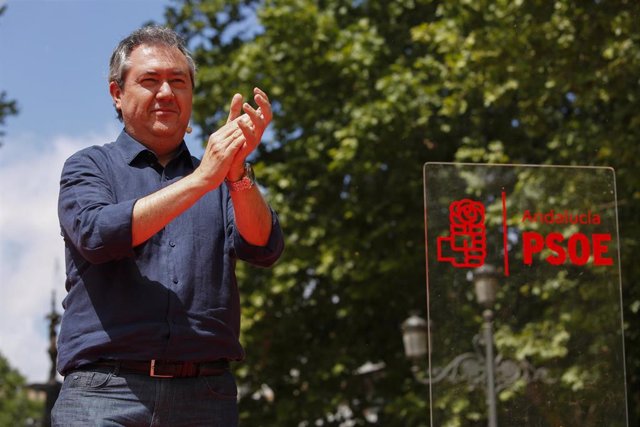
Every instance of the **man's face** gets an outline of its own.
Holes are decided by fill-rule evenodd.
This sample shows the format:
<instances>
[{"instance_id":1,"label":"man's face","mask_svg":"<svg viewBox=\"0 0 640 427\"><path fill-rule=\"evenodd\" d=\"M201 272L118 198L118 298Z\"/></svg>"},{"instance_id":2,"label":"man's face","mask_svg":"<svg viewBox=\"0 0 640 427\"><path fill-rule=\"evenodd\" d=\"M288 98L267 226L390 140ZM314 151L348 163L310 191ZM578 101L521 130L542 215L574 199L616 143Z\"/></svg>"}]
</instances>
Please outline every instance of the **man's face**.
<instances>
[{"instance_id":1,"label":"man's face","mask_svg":"<svg viewBox=\"0 0 640 427\"><path fill-rule=\"evenodd\" d=\"M190 118L192 105L192 83L186 58L177 48L158 45L140 45L131 52L129 59L129 68L124 79L124 87L120 88L115 82L111 82L110 91L116 107L121 110L126 131L133 137L160 155L172 152L182 139Z\"/></svg>"}]
</instances>

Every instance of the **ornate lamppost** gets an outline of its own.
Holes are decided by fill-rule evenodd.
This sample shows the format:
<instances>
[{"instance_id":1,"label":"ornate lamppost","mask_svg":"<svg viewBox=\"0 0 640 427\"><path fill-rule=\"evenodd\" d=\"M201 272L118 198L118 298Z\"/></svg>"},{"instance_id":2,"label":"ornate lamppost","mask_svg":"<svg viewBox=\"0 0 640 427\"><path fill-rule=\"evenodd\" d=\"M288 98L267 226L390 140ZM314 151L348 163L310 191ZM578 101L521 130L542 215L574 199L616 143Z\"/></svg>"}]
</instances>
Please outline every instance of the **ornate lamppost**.
<instances>
[{"instance_id":1,"label":"ornate lamppost","mask_svg":"<svg viewBox=\"0 0 640 427\"><path fill-rule=\"evenodd\" d=\"M56 369L57 347L56 343L57 337L56 328L60 321L61 316L55 309L56 300L54 291L52 294L51 307L51 311L46 317L49 322L49 347L48 352L51 360L51 364L48 381L46 383L34 384L30 384L28 387L45 395L45 404L42 422L42 427L47 427L51 425L51 411L60 392L61 384L56 377Z\"/></svg>"},{"instance_id":2,"label":"ornate lamppost","mask_svg":"<svg viewBox=\"0 0 640 427\"><path fill-rule=\"evenodd\" d=\"M480 334L476 334L473 339L474 352L469 352L458 355L445 366L432 368L433 375L423 376L418 362L426 357L431 348L428 344L429 334L429 323L415 314L409 317L402 325L403 340L406 357L412 361L412 372L416 380L426 385L447 381L451 383L465 382L475 387L481 386L485 389L488 418L488 427L497 427L497 406L496 393L507 388L521 379L527 382L546 379L546 369L537 369L527 362L507 359L494 352L493 324L494 316L493 308L495 303L499 274L493 266L486 265L475 270L473 274L473 280L476 300L483 308L483 323Z\"/></svg>"},{"instance_id":3,"label":"ornate lamppost","mask_svg":"<svg viewBox=\"0 0 640 427\"><path fill-rule=\"evenodd\" d=\"M483 331L484 335L486 384L486 399L488 414L488 427L497 427L496 391L495 388L495 364L494 351L493 328L493 320L494 316L493 309L497 289L498 279L498 274L494 267L486 265L476 270L473 276L474 287L478 303L484 307L483 315Z\"/></svg>"}]
</instances>

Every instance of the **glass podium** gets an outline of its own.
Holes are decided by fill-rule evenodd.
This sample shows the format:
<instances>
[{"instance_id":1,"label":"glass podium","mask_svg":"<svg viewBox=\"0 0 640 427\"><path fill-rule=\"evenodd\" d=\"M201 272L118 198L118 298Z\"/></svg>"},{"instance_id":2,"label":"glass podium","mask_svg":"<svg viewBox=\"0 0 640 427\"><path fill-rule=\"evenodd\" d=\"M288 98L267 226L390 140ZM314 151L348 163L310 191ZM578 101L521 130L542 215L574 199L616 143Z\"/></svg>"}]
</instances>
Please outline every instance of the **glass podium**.
<instances>
[{"instance_id":1,"label":"glass podium","mask_svg":"<svg viewBox=\"0 0 640 427\"><path fill-rule=\"evenodd\" d=\"M427 259L427 302L428 352L424 357L423 380L428 388L430 426L551 426L555 427L628 426L627 418L619 252L614 171L610 168L427 163L424 167L425 231Z\"/></svg>"}]
</instances>

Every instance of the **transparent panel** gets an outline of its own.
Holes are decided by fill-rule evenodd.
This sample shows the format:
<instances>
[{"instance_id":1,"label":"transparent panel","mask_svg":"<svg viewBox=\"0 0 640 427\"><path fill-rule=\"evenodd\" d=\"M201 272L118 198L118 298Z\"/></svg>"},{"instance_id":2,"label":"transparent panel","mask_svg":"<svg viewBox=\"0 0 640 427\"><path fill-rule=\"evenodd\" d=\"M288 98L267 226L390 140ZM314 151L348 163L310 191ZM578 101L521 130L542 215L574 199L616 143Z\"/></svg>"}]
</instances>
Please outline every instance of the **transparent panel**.
<instances>
[{"instance_id":1,"label":"transparent panel","mask_svg":"<svg viewBox=\"0 0 640 427\"><path fill-rule=\"evenodd\" d=\"M429 344L424 381L429 389L431 426L627 426L619 260L614 170L608 168L546 167L516 165L428 164L424 166Z\"/></svg>"}]
</instances>

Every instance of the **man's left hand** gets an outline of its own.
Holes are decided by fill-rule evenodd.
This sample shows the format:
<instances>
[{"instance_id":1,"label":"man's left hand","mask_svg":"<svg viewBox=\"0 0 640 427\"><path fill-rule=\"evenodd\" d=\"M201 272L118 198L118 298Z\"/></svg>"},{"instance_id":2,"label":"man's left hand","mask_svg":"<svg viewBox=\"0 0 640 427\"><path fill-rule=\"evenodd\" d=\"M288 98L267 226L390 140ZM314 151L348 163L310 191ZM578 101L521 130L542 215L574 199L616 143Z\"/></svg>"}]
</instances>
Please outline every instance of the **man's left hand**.
<instances>
[{"instance_id":1,"label":"man's left hand","mask_svg":"<svg viewBox=\"0 0 640 427\"><path fill-rule=\"evenodd\" d=\"M244 164L248 155L253 152L260 142L263 134L272 119L272 112L270 103L267 94L259 88L255 87L253 92L254 94L254 100L258 106L256 110L248 103L243 101L241 94L234 95L231 104L229 116L227 122L229 122L237 119L238 126L242 132L245 139L244 144L236 154L227 175L228 181L236 181L241 178L244 172ZM241 110L246 113L240 117Z\"/></svg>"}]
</instances>

